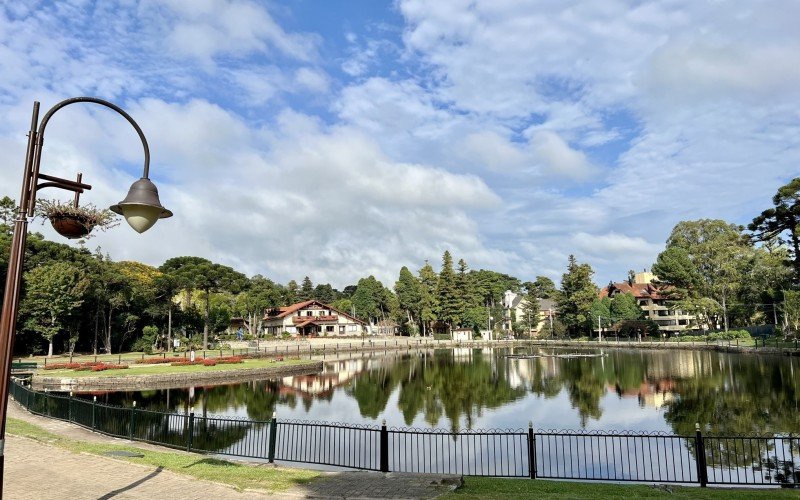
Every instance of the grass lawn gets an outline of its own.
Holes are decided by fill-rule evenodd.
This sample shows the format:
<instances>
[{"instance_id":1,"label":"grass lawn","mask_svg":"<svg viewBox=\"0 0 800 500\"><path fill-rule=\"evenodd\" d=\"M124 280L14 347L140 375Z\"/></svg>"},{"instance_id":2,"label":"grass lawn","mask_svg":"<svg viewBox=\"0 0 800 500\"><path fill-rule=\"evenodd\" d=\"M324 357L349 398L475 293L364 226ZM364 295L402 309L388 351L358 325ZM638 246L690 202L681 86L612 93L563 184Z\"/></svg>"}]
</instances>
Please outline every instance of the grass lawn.
<instances>
[{"instance_id":1,"label":"grass lawn","mask_svg":"<svg viewBox=\"0 0 800 500\"><path fill-rule=\"evenodd\" d=\"M40 370L36 372L36 376L68 378L89 377L117 377L182 373L189 373L223 371L260 368L292 366L309 362L309 360L293 359L278 361L267 359L246 359L243 363L231 364L220 364L213 366L194 365L180 366L172 366L168 363L153 365L143 364L139 365L131 364L129 369L107 370L96 372L89 371L61 370Z\"/></svg>"},{"instance_id":2,"label":"grass lawn","mask_svg":"<svg viewBox=\"0 0 800 500\"><path fill-rule=\"evenodd\" d=\"M546 498L576 499L631 498L676 498L721 499L729 500L757 498L800 498L800 490L769 488L771 489L734 489L708 488L673 486L623 485L599 483L540 480L481 478L467 477L464 487L444 497L452 500L483 499L523 499Z\"/></svg>"},{"instance_id":3,"label":"grass lawn","mask_svg":"<svg viewBox=\"0 0 800 500\"><path fill-rule=\"evenodd\" d=\"M244 464L206 457L202 455L164 451L151 451L131 446L89 443L66 438L49 432L37 426L18 419L7 418L7 433L22 436L78 453L86 453L102 455L106 452L124 450L143 454L144 458L114 458L155 467L160 466L167 470L201 479L227 484L239 489L251 488L277 492L285 490L295 485L309 482L320 474L315 471Z\"/></svg>"}]
</instances>

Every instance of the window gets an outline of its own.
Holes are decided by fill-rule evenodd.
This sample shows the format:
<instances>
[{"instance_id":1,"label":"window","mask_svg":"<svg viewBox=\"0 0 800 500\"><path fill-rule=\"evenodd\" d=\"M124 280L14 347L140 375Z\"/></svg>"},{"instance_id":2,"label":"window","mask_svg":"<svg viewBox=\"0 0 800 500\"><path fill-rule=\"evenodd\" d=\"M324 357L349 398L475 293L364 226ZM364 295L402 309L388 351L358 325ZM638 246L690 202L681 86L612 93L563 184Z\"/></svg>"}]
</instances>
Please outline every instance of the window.
<instances>
[{"instance_id":1,"label":"window","mask_svg":"<svg viewBox=\"0 0 800 500\"><path fill-rule=\"evenodd\" d=\"M339 331L340 335L341 333L345 333L345 327L344 325L340 325L339 327Z\"/></svg>"},{"instance_id":2,"label":"window","mask_svg":"<svg viewBox=\"0 0 800 500\"><path fill-rule=\"evenodd\" d=\"M313 312L311 311L306 311L306 316L312 316L313 314Z\"/></svg>"},{"instance_id":3,"label":"window","mask_svg":"<svg viewBox=\"0 0 800 500\"><path fill-rule=\"evenodd\" d=\"M357 332L358 330L358 325L348 325L348 327L347 327L349 332Z\"/></svg>"},{"instance_id":4,"label":"window","mask_svg":"<svg viewBox=\"0 0 800 500\"><path fill-rule=\"evenodd\" d=\"M326 332L332 332L334 331L334 327L331 325L327 326L326 327Z\"/></svg>"}]
</instances>

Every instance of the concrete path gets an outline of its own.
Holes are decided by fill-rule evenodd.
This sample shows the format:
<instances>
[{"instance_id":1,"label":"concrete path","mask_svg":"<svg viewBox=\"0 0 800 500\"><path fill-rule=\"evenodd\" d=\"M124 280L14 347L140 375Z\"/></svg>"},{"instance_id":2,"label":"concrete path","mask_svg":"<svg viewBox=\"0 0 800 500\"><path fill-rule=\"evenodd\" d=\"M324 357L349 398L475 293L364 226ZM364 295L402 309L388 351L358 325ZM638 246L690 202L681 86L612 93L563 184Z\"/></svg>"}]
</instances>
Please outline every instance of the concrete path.
<instances>
[{"instance_id":1,"label":"concrete path","mask_svg":"<svg viewBox=\"0 0 800 500\"><path fill-rule=\"evenodd\" d=\"M362 472L326 473L311 483L278 494L256 491L240 492L226 485L200 480L155 467L139 465L108 457L72 452L27 438L8 435L5 450L5 478L4 491L6 498L22 500L52 498L89 499L143 499L166 498L171 500L186 499L231 499L244 500L270 498L373 499L396 498L405 499L432 498L452 490L462 480L457 476L438 476L415 474L386 474ZM183 452L96 434L75 425L30 414L15 403L9 402L9 417L24 420L71 439L102 443L121 444L133 447L178 453Z\"/></svg>"}]
</instances>

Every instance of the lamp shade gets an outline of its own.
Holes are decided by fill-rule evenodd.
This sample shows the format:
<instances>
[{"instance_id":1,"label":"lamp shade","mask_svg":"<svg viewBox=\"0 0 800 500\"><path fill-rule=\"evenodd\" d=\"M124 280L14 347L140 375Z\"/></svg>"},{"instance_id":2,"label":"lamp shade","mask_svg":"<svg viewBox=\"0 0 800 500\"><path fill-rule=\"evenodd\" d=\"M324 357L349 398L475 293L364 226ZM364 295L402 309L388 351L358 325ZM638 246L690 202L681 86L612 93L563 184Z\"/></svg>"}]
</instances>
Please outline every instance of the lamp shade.
<instances>
[{"instance_id":1,"label":"lamp shade","mask_svg":"<svg viewBox=\"0 0 800 500\"><path fill-rule=\"evenodd\" d=\"M141 178L133 183L125 199L117 204L110 207L112 211L123 216L131 227L138 232L141 233L152 227L159 218L167 218L173 215L171 211L163 207L160 203L157 188L148 178Z\"/></svg>"}]
</instances>

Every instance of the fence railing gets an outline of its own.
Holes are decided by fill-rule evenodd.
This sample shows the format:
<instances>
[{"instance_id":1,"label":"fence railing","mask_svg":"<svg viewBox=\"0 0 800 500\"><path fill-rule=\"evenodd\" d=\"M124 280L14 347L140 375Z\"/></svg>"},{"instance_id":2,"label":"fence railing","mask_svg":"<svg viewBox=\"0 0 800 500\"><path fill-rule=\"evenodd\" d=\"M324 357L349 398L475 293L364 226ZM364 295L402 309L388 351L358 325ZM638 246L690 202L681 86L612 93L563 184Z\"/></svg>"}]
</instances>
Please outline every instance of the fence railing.
<instances>
[{"instance_id":1,"label":"fence railing","mask_svg":"<svg viewBox=\"0 0 800 500\"><path fill-rule=\"evenodd\" d=\"M198 452L266 460L312 464L363 470L507 477L642 482L795 486L800 485L800 438L792 436L703 436L699 426L694 435L671 435L662 433L534 431L532 424L526 429L451 432L433 429L388 428L385 424L378 426L270 419L254 420L155 411L109 405L73 396L35 391L14 379L11 385L11 398L33 413L74 423L103 434Z\"/></svg>"}]
</instances>

